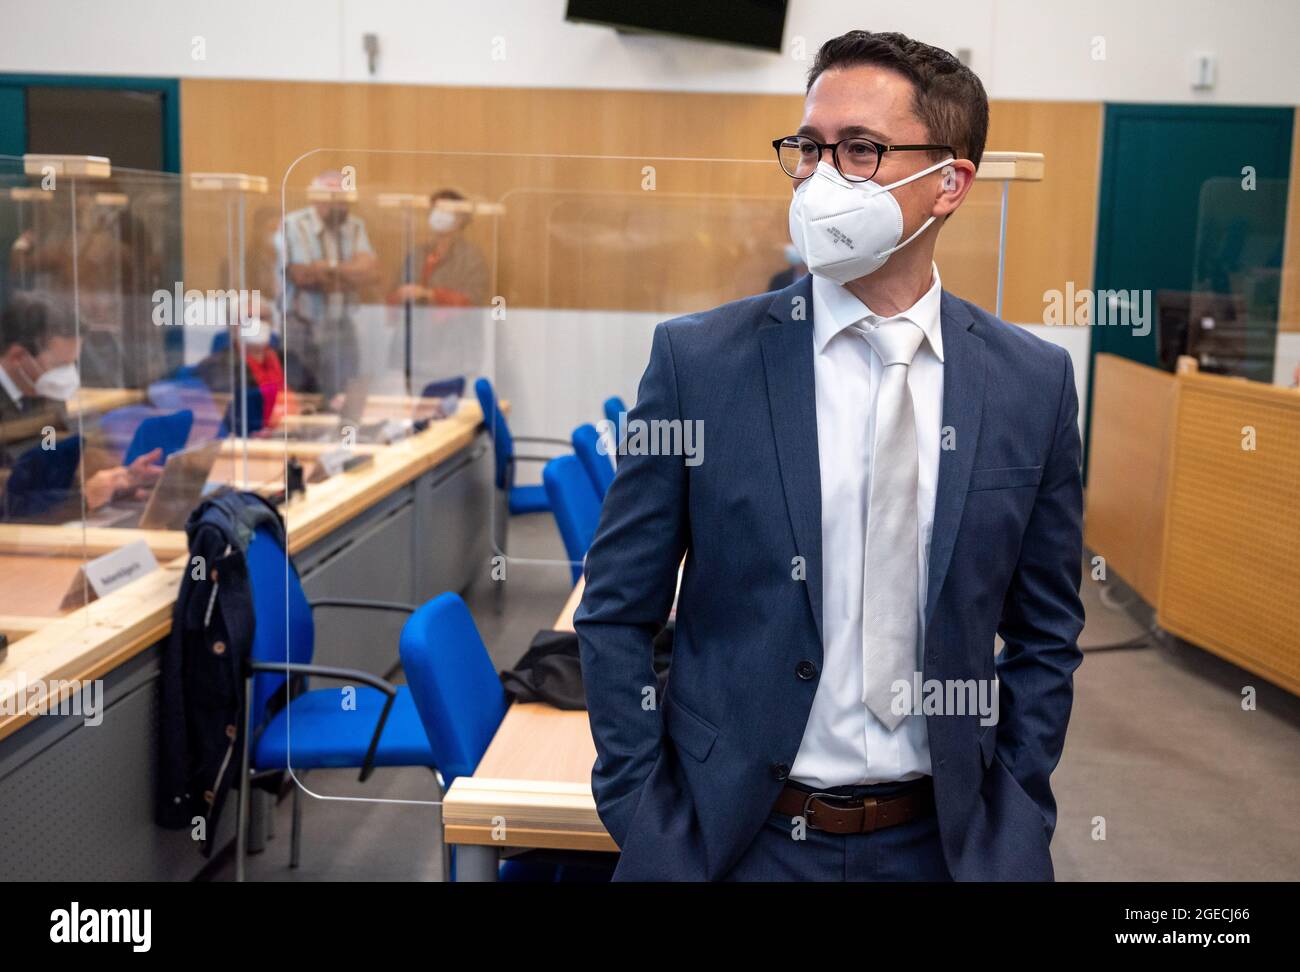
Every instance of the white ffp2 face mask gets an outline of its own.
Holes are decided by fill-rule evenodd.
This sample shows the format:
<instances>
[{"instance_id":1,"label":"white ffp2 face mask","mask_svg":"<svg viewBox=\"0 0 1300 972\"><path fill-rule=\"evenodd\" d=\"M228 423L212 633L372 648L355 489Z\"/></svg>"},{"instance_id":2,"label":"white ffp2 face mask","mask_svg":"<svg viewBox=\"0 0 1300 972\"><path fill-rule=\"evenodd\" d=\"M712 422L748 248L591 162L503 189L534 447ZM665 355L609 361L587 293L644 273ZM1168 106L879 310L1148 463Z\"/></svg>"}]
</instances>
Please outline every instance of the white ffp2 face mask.
<instances>
[{"instance_id":1,"label":"white ffp2 face mask","mask_svg":"<svg viewBox=\"0 0 1300 972\"><path fill-rule=\"evenodd\" d=\"M34 390L39 397L66 402L75 396L79 388L79 376L75 365L69 363L52 368L42 373L34 382Z\"/></svg>"},{"instance_id":2,"label":"white ffp2 face mask","mask_svg":"<svg viewBox=\"0 0 1300 972\"><path fill-rule=\"evenodd\" d=\"M444 233L449 232L455 228L457 221L456 213L443 209L434 208L430 212L428 218L429 228L436 233Z\"/></svg>"},{"instance_id":3,"label":"white ffp2 face mask","mask_svg":"<svg viewBox=\"0 0 1300 972\"><path fill-rule=\"evenodd\" d=\"M933 215L914 233L902 242L903 214L891 191L950 164L955 159L949 158L886 186L870 181L857 183L846 180L831 163L821 161L813 175L795 189L789 212L789 228L792 241L810 272L842 284L874 272L884 265L890 255L913 241L934 221Z\"/></svg>"}]
</instances>

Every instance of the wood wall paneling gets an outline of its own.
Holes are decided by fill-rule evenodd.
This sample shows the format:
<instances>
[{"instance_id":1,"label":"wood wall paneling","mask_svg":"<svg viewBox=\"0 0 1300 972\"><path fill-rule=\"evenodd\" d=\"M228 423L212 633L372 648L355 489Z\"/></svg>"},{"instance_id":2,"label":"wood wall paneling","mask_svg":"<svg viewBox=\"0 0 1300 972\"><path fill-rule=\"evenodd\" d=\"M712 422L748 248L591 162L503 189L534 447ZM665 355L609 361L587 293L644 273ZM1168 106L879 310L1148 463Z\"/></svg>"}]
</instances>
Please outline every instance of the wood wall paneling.
<instances>
[{"instance_id":1,"label":"wood wall paneling","mask_svg":"<svg viewBox=\"0 0 1300 972\"><path fill-rule=\"evenodd\" d=\"M185 171L240 171L269 176L272 192L251 204L250 220L271 220L280 208L279 186L288 172L289 208L301 203L301 189L320 169L355 164L363 191L431 191L448 184L488 197L531 182L571 193L563 206L546 208L570 222L593 219L606 243L623 232L622 248L635 241L637 260L618 248L574 244L573 234L543 237L544 226L533 222L542 203L518 201L507 211L508 231L494 234L489 220L480 219L470 235L490 254L496 239L510 240L499 252L497 292L528 305L680 311L759 291L782 265L788 185L770 158L770 139L797 127L803 100L798 96L454 87L191 79L182 82L182 163ZM1048 173L1043 183L1012 187L1004 316L1011 321L1040 322L1043 290L1091 283L1101 105L998 101L993 104L989 148L1043 151ZM945 286L989 308L993 307L996 230L991 190L981 186L969 206L943 230L940 253ZM713 218L703 235L687 232L686 209L641 205L641 159L648 156L765 161L761 164L660 164L656 192L680 194L683 207L706 196L756 197L748 204L701 201ZM200 237L211 229L186 220L187 276L199 286L220 278L221 249ZM473 155L434 157L427 152L482 152L630 156L629 161L549 166ZM390 281L398 279L400 260L396 226L386 231L362 204ZM653 304L672 294L668 307Z\"/></svg>"}]
</instances>

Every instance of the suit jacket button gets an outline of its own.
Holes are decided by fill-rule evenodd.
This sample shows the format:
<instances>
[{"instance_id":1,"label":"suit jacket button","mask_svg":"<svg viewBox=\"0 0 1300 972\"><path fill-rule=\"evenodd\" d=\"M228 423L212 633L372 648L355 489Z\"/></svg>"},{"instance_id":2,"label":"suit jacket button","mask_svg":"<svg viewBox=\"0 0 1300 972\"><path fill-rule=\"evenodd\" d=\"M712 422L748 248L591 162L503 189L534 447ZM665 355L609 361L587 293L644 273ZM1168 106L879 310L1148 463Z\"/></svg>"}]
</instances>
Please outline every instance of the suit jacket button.
<instances>
[{"instance_id":1,"label":"suit jacket button","mask_svg":"<svg viewBox=\"0 0 1300 972\"><path fill-rule=\"evenodd\" d=\"M211 649L214 654L219 655L223 655L226 650L226 644L222 641L219 640L214 642Z\"/></svg>"},{"instance_id":2,"label":"suit jacket button","mask_svg":"<svg viewBox=\"0 0 1300 972\"><path fill-rule=\"evenodd\" d=\"M807 681L811 680L816 676L817 672L816 666L810 661L806 660L802 660L797 665L795 671L798 678Z\"/></svg>"},{"instance_id":3,"label":"suit jacket button","mask_svg":"<svg viewBox=\"0 0 1300 972\"><path fill-rule=\"evenodd\" d=\"M772 776L779 781L783 781L787 779L789 775L790 769L789 765L782 763L774 763L771 767Z\"/></svg>"}]
</instances>

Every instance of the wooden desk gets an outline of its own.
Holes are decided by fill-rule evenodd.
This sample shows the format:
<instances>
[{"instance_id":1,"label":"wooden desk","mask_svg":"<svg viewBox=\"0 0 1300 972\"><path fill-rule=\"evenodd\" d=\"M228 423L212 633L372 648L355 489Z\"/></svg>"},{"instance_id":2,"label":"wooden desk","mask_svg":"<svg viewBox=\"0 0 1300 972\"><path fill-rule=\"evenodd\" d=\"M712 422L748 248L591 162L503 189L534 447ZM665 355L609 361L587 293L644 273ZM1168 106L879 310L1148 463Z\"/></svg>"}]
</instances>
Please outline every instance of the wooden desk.
<instances>
[{"instance_id":1,"label":"wooden desk","mask_svg":"<svg viewBox=\"0 0 1300 972\"><path fill-rule=\"evenodd\" d=\"M181 532L97 527L87 528L7 523L0 526L0 628L12 645L71 612L62 608L63 599L83 562L142 539L160 561L176 559L186 552L185 536Z\"/></svg>"},{"instance_id":2,"label":"wooden desk","mask_svg":"<svg viewBox=\"0 0 1300 972\"><path fill-rule=\"evenodd\" d=\"M167 636L178 586L186 561L185 533L178 531L135 531L110 528L78 529L0 524L0 553L20 552L4 546L6 536L14 545L42 546L52 555L81 559L83 537L101 553L135 539L134 533L149 538L161 569L81 609L45 621L44 625L11 644L7 657L0 665L0 740L32 720L27 712L2 713L15 708L4 693L12 693L18 682L97 679ZM304 550L388 496L471 444L482 422L478 404L466 401L454 416L434 423L425 431L377 451L371 463L307 488L307 492L282 508L289 531L288 544L291 555ZM283 463L284 440L256 440L263 448L256 450L257 467L250 460L249 481L270 472L274 462ZM33 628L33 622L42 620L20 610L11 619L16 631ZM47 576L43 582L51 593L57 586ZM68 587L65 583L58 591L59 599Z\"/></svg>"},{"instance_id":3,"label":"wooden desk","mask_svg":"<svg viewBox=\"0 0 1300 972\"><path fill-rule=\"evenodd\" d=\"M0 588L0 630L13 642L38 630L63 613L61 603L83 562L81 556L61 555L36 556L27 554L0 553L0 575L5 579Z\"/></svg>"},{"instance_id":4,"label":"wooden desk","mask_svg":"<svg viewBox=\"0 0 1300 972\"><path fill-rule=\"evenodd\" d=\"M495 881L501 847L607 851L619 849L600 822L589 780L596 754L586 711L564 711L542 703L515 703L510 708L473 776L457 778L443 800L444 841L457 845L457 879L469 881ZM571 593L555 623L556 630L573 630L572 618L584 590L581 580Z\"/></svg>"}]
</instances>

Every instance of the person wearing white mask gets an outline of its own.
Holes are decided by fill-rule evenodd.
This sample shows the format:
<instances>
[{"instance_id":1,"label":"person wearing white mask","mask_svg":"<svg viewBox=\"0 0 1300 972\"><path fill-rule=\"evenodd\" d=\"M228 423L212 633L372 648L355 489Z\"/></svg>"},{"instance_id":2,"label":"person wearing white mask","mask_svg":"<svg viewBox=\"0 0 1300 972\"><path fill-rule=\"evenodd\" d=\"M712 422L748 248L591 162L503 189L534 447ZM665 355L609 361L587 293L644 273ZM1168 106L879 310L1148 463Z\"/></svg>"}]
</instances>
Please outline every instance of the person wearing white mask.
<instances>
[{"instance_id":1,"label":"person wearing white mask","mask_svg":"<svg viewBox=\"0 0 1300 972\"><path fill-rule=\"evenodd\" d=\"M75 397L79 387L78 368L79 342L69 316L52 307L48 301L20 293L15 294L4 309L3 335L0 339L0 385L6 394L0 395L0 421L10 422L41 415L57 427L63 425L64 403Z\"/></svg>"},{"instance_id":2,"label":"person wearing white mask","mask_svg":"<svg viewBox=\"0 0 1300 972\"><path fill-rule=\"evenodd\" d=\"M1082 521L1078 403L1070 355L944 290L934 260L936 238L971 190L988 131L988 100L978 77L949 53L897 33L853 31L824 43L812 64L800 129L773 142L780 168L791 178L790 240L811 273L783 288L659 325L629 424L693 425L698 455L621 454L585 564L585 591L575 618L596 757L591 781L601 819L621 849L616 880L1052 880L1050 849L1057 807L1048 781L1062 751L1080 653ZM672 665L665 696L655 699L651 643L673 604L681 564Z\"/></svg>"},{"instance_id":3,"label":"person wearing white mask","mask_svg":"<svg viewBox=\"0 0 1300 972\"><path fill-rule=\"evenodd\" d=\"M431 206L427 219L430 235L417 264L420 269L419 281L397 287L390 296L391 303L411 302L436 306L461 307L478 307L486 303L489 284L487 264L479 248L464 235L470 220L470 201L458 190L447 188L433 193Z\"/></svg>"},{"instance_id":4,"label":"person wearing white mask","mask_svg":"<svg viewBox=\"0 0 1300 972\"><path fill-rule=\"evenodd\" d=\"M484 313L479 309L487 306L490 282L489 267L479 247L465 235L472 218L473 203L459 190L444 187L433 194L427 220L429 235L413 265L418 271L418 280L398 286L389 295L389 304L405 305L408 301L420 309L413 315L416 325L412 340L413 392L429 384L463 376L468 384L488 368ZM399 368L406 354L402 330L395 333L389 358Z\"/></svg>"},{"instance_id":5,"label":"person wearing white mask","mask_svg":"<svg viewBox=\"0 0 1300 972\"><path fill-rule=\"evenodd\" d=\"M161 473L161 450L154 449L126 466L114 463L104 448L83 445L83 434L73 432L67 419L67 404L77 396L80 384L77 364L80 343L70 312L46 300L25 294L14 294L0 314L0 469L5 475L0 520L60 521L81 516L82 498L87 511L96 510L118 497L135 496L155 484ZM16 477L9 476L22 462L24 470ZM74 450L69 456L61 454L64 447Z\"/></svg>"}]
</instances>

